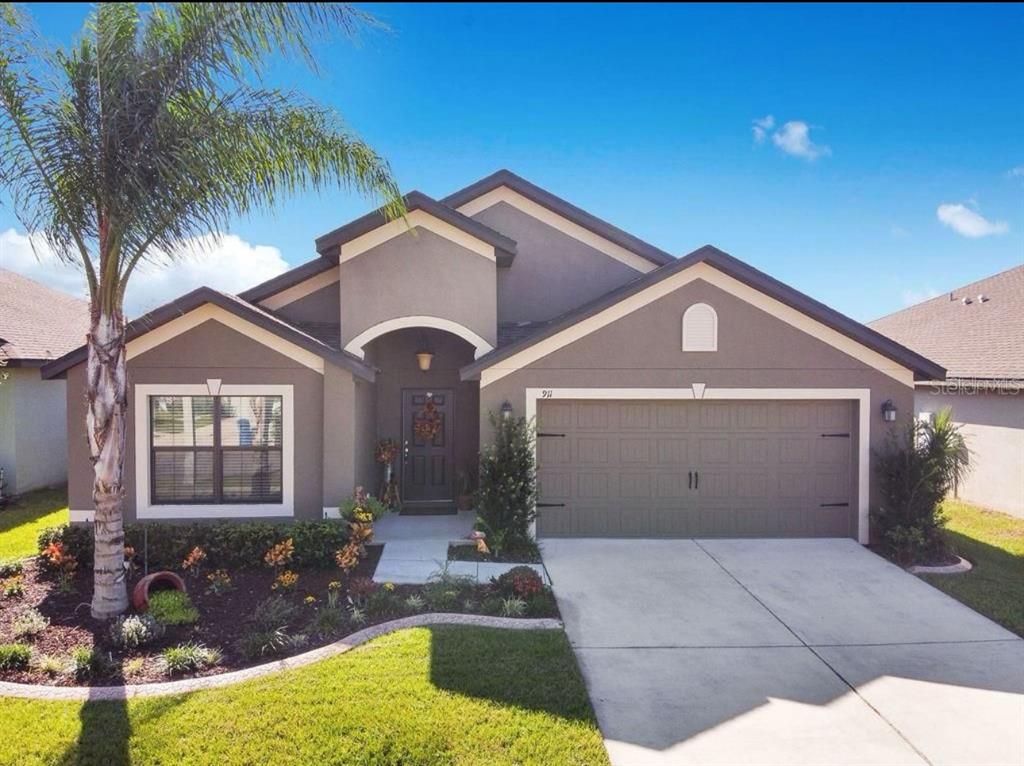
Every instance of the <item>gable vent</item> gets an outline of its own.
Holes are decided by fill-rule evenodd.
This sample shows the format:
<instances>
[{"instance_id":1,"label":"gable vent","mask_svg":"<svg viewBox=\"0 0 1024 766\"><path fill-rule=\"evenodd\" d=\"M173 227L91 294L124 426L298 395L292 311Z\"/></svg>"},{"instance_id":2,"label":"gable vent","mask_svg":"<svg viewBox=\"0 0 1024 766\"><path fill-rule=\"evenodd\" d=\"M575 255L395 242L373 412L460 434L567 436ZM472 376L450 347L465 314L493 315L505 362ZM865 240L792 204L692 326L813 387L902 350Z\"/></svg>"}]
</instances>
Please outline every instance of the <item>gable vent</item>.
<instances>
[{"instance_id":1,"label":"gable vent","mask_svg":"<svg viewBox=\"0 0 1024 766\"><path fill-rule=\"evenodd\" d=\"M717 314L711 306L705 303L698 303L690 306L684 313L682 321L682 351L717 351Z\"/></svg>"}]
</instances>

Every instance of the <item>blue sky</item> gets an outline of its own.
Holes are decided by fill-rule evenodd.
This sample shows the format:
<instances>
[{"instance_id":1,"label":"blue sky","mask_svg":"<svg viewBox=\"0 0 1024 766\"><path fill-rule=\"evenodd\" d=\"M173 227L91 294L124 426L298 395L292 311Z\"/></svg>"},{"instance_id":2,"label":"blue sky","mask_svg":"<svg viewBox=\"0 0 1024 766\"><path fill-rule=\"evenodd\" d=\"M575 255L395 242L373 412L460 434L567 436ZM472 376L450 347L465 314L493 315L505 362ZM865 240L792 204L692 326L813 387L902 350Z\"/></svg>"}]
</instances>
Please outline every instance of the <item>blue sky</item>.
<instances>
[{"instance_id":1,"label":"blue sky","mask_svg":"<svg viewBox=\"0 0 1024 766\"><path fill-rule=\"evenodd\" d=\"M646 6L417 4L367 7L390 25L391 32L367 36L357 47L342 40L319 49L323 77L315 79L299 66L281 64L270 73L272 83L297 87L340 110L351 126L390 160L403 187L441 196L504 166L675 255L709 242L858 319L869 320L914 301L1024 262L1024 8L1018 5L906 6ZM368 210L369 202L341 192L293 199L268 218L237 221L230 231L249 245L275 247L294 265L314 257L312 239ZM85 4L31 7L43 33L58 42L70 39L89 9ZM18 227L9 209L0 209L0 230ZM754 120L773 117L758 143Z\"/></svg>"}]
</instances>

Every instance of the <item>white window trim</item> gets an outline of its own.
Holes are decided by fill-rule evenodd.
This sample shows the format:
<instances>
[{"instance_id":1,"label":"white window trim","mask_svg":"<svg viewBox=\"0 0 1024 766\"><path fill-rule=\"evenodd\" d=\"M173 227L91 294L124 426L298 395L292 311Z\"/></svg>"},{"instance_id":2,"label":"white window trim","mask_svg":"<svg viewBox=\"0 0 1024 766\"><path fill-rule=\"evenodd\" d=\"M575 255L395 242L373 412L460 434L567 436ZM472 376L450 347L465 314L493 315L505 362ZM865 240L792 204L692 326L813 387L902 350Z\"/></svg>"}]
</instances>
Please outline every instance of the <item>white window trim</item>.
<instances>
[{"instance_id":1,"label":"white window trim","mask_svg":"<svg viewBox=\"0 0 1024 766\"><path fill-rule=\"evenodd\" d=\"M716 352L718 349L717 343L718 337L718 320L717 311L709 304L705 302L699 302L689 306L684 312L682 320L682 351L687 352ZM693 311L698 309L706 309L711 312L712 322L712 332L710 348L687 348L687 318Z\"/></svg>"},{"instance_id":2,"label":"white window trim","mask_svg":"<svg viewBox=\"0 0 1024 766\"><path fill-rule=\"evenodd\" d=\"M773 401L794 400L850 400L858 403L858 447L857 464L858 486L858 542L865 545L869 543L870 465L870 389L856 388L716 388L695 383L691 388L526 388L525 415L529 421L537 416L538 401L562 399L579 400L753 400ZM535 537L535 523L530 533ZM534 456L536 462L536 443L534 443Z\"/></svg>"},{"instance_id":3,"label":"white window trim","mask_svg":"<svg viewBox=\"0 0 1024 766\"><path fill-rule=\"evenodd\" d=\"M137 519L194 519L215 518L294 517L294 394L292 385L220 385L220 396L282 396L282 502L262 504L188 504L172 505L151 503L150 488L150 437L149 398L153 396L210 396L208 385L204 384L138 384L134 385L136 514Z\"/></svg>"},{"instance_id":4,"label":"white window trim","mask_svg":"<svg viewBox=\"0 0 1024 766\"><path fill-rule=\"evenodd\" d=\"M274 294L259 302L260 306L269 310L277 310L333 284L338 283L340 278L340 266L335 266L330 269Z\"/></svg>"},{"instance_id":5,"label":"white window trim","mask_svg":"<svg viewBox=\"0 0 1024 766\"><path fill-rule=\"evenodd\" d=\"M648 273L659 267L657 264L583 227L505 186L501 186L467 202L458 208L459 212L471 217L499 203L503 202L568 236L641 273Z\"/></svg>"},{"instance_id":6,"label":"white window trim","mask_svg":"<svg viewBox=\"0 0 1024 766\"><path fill-rule=\"evenodd\" d=\"M697 263L623 299L613 305L521 350L505 359L500 360L481 371L480 384L482 388L634 312L696 280L701 279L852 357L909 387L914 385L912 370L827 326L806 314L785 304L705 263Z\"/></svg>"},{"instance_id":7,"label":"white window trim","mask_svg":"<svg viewBox=\"0 0 1024 766\"><path fill-rule=\"evenodd\" d=\"M340 265L396 237L411 232L417 227L428 230L452 242L493 262L497 260L494 246L423 210L412 210L404 219L395 219L342 244L340 248L339 263Z\"/></svg>"},{"instance_id":8,"label":"white window trim","mask_svg":"<svg viewBox=\"0 0 1024 766\"><path fill-rule=\"evenodd\" d=\"M362 332L346 344L345 351L363 359L365 354L364 347L378 337L397 330L411 328L429 328L443 330L456 335L474 346L475 350L474 358L478 358L493 350L493 346L481 336L463 325L444 318L424 315L416 315L392 318L376 324Z\"/></svg>"}]
</instances>

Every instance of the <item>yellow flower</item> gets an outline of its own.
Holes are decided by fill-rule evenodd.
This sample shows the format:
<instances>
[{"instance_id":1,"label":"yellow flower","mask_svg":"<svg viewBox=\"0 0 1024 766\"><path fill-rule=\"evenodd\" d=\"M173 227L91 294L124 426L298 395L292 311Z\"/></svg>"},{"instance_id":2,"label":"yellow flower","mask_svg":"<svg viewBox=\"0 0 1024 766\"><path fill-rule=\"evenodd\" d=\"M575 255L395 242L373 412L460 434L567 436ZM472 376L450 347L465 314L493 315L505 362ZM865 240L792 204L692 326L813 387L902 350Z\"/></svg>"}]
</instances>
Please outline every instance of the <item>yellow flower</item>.
<instances>
[{"instance_id":1,"label":"yellow flower","mask_svg":"<svg viewBox=\"0 0 1024 766\"><path fill-rule=\"evenodd\" d=\"M394 583L390 582L386 582L383 586L384 590L389 591L387 592L392 592L396 589Z\"/></svg>"},{"instance_id":2,"label":"yellow flower","mask_svg":"<svg viewBox=\"0 0 1024 766\"><path fill-rule=\"evenodd\" d=\"M309 595L305 597L304 601L307 605L311 605L315 603L316 603L316 599L313 595Z\"/></svg>"}]
</instances>

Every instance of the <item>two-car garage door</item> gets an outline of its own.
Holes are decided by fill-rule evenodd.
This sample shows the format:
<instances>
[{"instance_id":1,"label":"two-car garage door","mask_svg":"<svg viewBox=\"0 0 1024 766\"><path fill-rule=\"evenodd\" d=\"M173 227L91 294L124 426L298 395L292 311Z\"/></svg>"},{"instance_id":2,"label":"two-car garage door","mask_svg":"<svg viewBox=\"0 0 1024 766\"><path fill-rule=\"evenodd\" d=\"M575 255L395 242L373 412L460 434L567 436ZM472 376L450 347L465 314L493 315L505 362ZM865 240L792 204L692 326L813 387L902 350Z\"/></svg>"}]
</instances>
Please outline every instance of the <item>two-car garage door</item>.
<instances>
[{"instance_id":1,"label":"two-car garage door","mask_svg":"<svg viewBox=\"0 0 1024 766\"><path fill-rule=\"evenodd\" d=\"M545 537L767 537L856 536L854 459L857 435L852 401L805 401L541 400L538 409L539 536Z\"/></svg>"}]
</instances>

